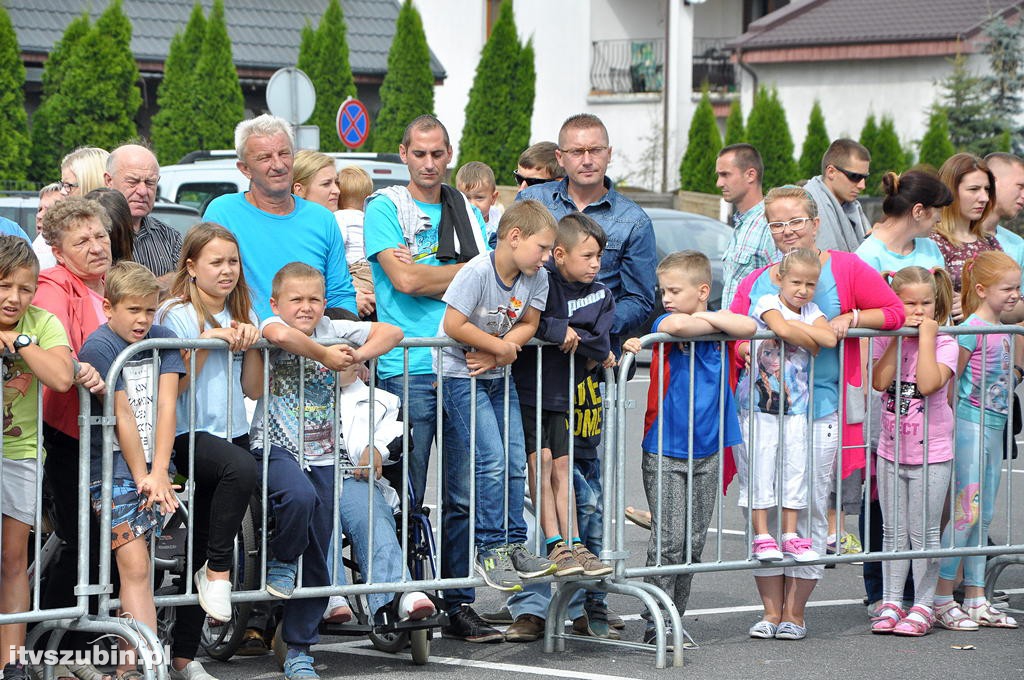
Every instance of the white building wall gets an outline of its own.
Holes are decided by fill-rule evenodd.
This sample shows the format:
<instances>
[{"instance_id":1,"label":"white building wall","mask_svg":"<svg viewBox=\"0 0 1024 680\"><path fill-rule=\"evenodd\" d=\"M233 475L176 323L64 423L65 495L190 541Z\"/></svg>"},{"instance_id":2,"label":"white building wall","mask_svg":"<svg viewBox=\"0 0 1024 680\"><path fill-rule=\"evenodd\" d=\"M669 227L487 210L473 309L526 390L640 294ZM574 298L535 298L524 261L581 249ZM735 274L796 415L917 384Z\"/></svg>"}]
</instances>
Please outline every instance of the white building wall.
<instances>
[{"instance_id":1,"label":"white building wall","mask_svg":"<svg viewBox=\"0 0 1024 680\"><path fill-rule=\"evenodd\" d=\"M600 116L609 130L614 151L609 174L614 178L641 182L653 190L661 187L660 161L651 176L651 153L661 150L662 106L660 94L590 96L591 44L593 40L664 37L667 7L672 10L675 68L669 67L670 110L669 139L669 188L675 188L677 171L692 111L692 74L693 8L679 0L513 0L516 23L521 39L533 38L537 77L531 141L555 140L561 123L569 116L584 111ZM486 0L414 0L422 15L428 43L447 71L446 83L435 88L435 111L450 132L457 156L468 95L485 40ZM494 168L501 178L509 169Z\"/></svg>"},{"instance_id":2,"label":"white building wall","mask_svg":"<svg viewBox=\"0 0 1024 680\"><path fill-rule=\"evenodd\" d=\"M820 100L829 136L833 139L841 137L858 138L868 115L873 114L879 119L886 114L893 117L896 131L905 147L917 144L927 129L928 109L939 97L938 83L951 72L952 67L947 59L939 57L886 60L752 65L760 86L776 86L787 117L797 157L806 134L807 122L815 99ZM748 74L742 74L742 102L745 117L749 114L753 99L753 82ZM970 68L979 73L988 67L983 55L971 55L968 62Z\"/></svg>"}]
</instances>

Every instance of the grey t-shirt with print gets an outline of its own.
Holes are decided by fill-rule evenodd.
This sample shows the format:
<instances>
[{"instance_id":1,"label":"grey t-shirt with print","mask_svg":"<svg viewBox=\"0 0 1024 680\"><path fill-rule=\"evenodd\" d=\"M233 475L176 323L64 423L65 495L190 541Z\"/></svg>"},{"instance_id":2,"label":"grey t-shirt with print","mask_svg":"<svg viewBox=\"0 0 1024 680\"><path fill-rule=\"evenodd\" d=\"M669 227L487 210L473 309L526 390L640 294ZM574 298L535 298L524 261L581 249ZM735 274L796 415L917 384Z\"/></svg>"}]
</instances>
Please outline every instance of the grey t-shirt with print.
<instances>
[{"instance_id":1,"label":"grey t-shirt with print","mask_svg":"<svg viewBox=\"0 0 1024 680\"><path fill-rule=\"evenodd\" d=\"M510 287L506 286L496 272L493 251L475 256L456 274L442 299L449 306L464 314L474 326L493 336L502 337L520 320L529 307L544 311L548 289L547 271L542 267L537 274L529 276L520 273ZM446 377L469 378L469 371L466 365L465 352L471 349L467 347L443 347L439 353L441 362L440 373ZM482 374L477 378L490 379L501 377L504 369L495 369ZM444 336L443 319L438 335Z\"/></svg>"}]
</instances>

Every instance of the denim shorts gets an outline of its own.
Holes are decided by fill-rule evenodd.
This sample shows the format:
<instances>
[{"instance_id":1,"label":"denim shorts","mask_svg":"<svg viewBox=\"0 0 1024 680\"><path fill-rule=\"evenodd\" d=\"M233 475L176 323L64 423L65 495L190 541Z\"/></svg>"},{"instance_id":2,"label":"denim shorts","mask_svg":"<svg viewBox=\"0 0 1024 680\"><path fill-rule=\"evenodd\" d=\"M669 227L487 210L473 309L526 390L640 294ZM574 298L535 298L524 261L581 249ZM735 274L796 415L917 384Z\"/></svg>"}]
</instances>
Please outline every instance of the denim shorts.
<instances>
[{"instance_id":1,"label":"denim shorts","mask_svg":"<svg viewBox=\"0 0 1024 680\"><path fill-rule=\"evenodd\" d=\"M115 550L137 538L146 535L155 529L158 536L160 524L157 510L153 508L145 508L146 497L140 495L133 479L115 478L112 485L111 538L111 549ZM101 513L101 482L96 481L91 484L92 508L98 517Z\"/></svg>"}]
</instances>

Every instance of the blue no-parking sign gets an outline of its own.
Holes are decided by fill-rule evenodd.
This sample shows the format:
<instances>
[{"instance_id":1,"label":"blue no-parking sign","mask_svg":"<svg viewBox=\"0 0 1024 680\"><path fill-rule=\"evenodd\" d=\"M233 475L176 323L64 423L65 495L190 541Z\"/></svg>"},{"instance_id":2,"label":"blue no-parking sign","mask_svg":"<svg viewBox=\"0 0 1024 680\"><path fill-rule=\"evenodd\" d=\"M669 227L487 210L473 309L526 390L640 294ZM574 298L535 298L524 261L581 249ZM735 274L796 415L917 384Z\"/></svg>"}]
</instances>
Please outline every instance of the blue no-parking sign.
<instances>
[{"instance_id":1,"label":"blue no-parking sign","mask_svg":"<svg viewBox=\"0 0 1024 680\"><path fill-rule=\"evenodd\" d=\"M370 129L370 123L368 111L364 104L357 99L349 98L340 106L337 116L336 125L339 138L344 145L352 150L361 146L366 142Z\"/></svg>"}]
</instances>

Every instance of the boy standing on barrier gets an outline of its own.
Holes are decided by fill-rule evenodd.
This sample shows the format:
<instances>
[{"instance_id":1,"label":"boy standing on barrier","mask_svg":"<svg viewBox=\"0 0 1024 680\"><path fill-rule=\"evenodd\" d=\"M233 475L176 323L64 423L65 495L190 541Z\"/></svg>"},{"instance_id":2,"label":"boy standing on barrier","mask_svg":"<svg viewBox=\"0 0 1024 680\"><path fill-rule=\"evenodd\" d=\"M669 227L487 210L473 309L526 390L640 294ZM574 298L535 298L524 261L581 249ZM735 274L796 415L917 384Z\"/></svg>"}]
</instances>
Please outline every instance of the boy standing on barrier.
<instances>
[{"instance_id":1,"label":"boy standing on barrier","mask_svg":"<svg viewBox=\"0 0 1024 680\"><path fill-rule=\"evenodd\" d=\"M446 513L468 517L475 491L475 542L460 532L443 536L446 548L459 543L477 547L476 569L490 586L507 591L521 591L519 580L549 575L558 568L552 561L531 554L526 548L527 530L523 514L526 456L520 408L514 381L505 378L503 367L513 363L522 347L534 336L548 293L547 271L543 267L554 245L556 225L549 211L536 201L523 201L510 208L500 219L496 250L477 255L456 274L443 299L447 306L440 330L460 345L441 348L436 354L437 372L444 375L443 407L455 436L445 440L445 483L454 502L444 508ZM466 486L472 470L475 488ZM475 442L470 434L475 425Z\"/></svg>"},{"instance_id":2,"label":"boy standing on barrier","mask_svg":"<svg viewBox=\"0 0 1024 680\"><path fill-rule=\"evenodd\" d=\"M75 372L66 333L55 315L30 304L36 290L39 267L38 260L28 242L17 236L0 236L0 349L3 365L3 455L0 461L0 501L2 505L2 571L4 576L0 584L0 602L4 613L27 611L29 607L28 548L30 532L34 523L36 506L38 396L40 382L55 391L65 392L73 386ZM7 680L21 680L27 676L18 659L18 651L24 648L26 629L24 622L0 626L0 638L4 661L3 677Z\"/></svg>"},{"instance_id":3,"label":"boy standing on barrier","mask_svg":"<svg viewBox=\"0 0 1024 680\"><path fill-rule=\"evenodd\" d=\"M273 596L289 599L295 589L299 557L302 562L304 588L331 584L326 557L333 527L335 490L333 486L336 451L335 410L336 372L374 358L395 347L402 338L402 332L390 324L331 320L325 318L326 296L324 276L316 269L299 261L286 264L273 278L270 305L275 315L261 322L262 336L278 347L269 352L270 379L269 393L249 396L259 398L249 439L263 476L263 455L268 457L266 479L268 506L277 521L269 546L274 557L267 562L266 590ZM327 596L290 600L284 604L281 633L288 650L283 669L288 680L314 680L318 678L308 648L319 641L318 624L328 603ZM355 348L342 344L323 346L322 340L348 340L361 346Z\"/></svg>"},{"instance_id":4,"label":"boy standing on barrier","mask_svg":"<svg viewBox=\"0 0 1024 680\"><path fill-rule=\"evenodd\" d=\"M111 542L120 578L120 614L144 624L155 632L157 628L147 540L135 540L149 535L160 527L159 512L173 512L179 504L169 474L176 423L176 403L179 376L185 373L180 352L174 348L158 351L156 362L149 352L142 352L125 362L112 390L108 388L107 397L113 396L116 420L111 493ZM153 273L136 262L122 261L110 269L106 279L103 310L108 320L88 337L79 355L81 360L89 363L105 376L118 356L131 345L150 338L175 338L173 331L153 323L158 304L160 287ZM93 426L92 436L90 488L94 513L101 514L103 433L101 426ZM118 679L140 677L131 654L122 657L117 669ZM102 404L93 397L92 415L102 414Z\"/></svg>"},{"instance_id":5,"label":"boy standing on barrier","mask_svg":"<svg viewBox=\"0 0 1024 680\"><path fill-rule=\"evenodd\" d=\"M699 563L719 488L718 453L725 447L742 443L736 407L730 387L722 384L724 367L718 341L698 341L654 346L643 442L642 471L644 487L652 514L651 536L648 543L647 566L668 566ZM687 337L724 333L737 337L751 336L756 330L754 319L725 311L707 312L712 278L709 260L704 254L690 250L668 254L656 268L665 314L656 319L651 332ZM645 577L645 581L661 588L671 597L681 617L685 613L693 574L675 573ZM647 623L643 642L656 645L655 611L642 614ZM625 342L622 350L637 354L642 344L635 337ZM692 516L688 516L688 495L692 495ZM688 403L692 385L694 404ZM666 625L669 649L672 636Z\"/></svg>"},{"instance_id":6,"label":"boy standing on barrier","mask_svg":"<svg viewBox=\"0 0 1024 680\"><path fill-rule=\"evenodd\" d=\"M559 345L541 350L541 372L545 384L538 400L537 347L527 347L512 368L520 401L528 462L527 468L534 508L539 510L548 558L557 564L556 576L584 575L598 578L611 573L612 567L600 561L580 539L569 464L569 411L573 406L576 385L570 385L570 366L574 365L574 383L580 384L589 373L588 369L599 365L614 366L615 358L610 346L610 331L613 323L615 303L606 286L595 281L606 240L605 232L596 221L581 213L570 213L559 220L552 260L546 263L549 285L545 308L540 316L537 338ZM533 642L543 633L550 586L543 582L511 596L508 607L515 620L506 632L506 641ZM541 457L540 478L534 479L537 455ZM537 409L540 413L540 441L536 440Z\"/></svg>"}]
</instances>

